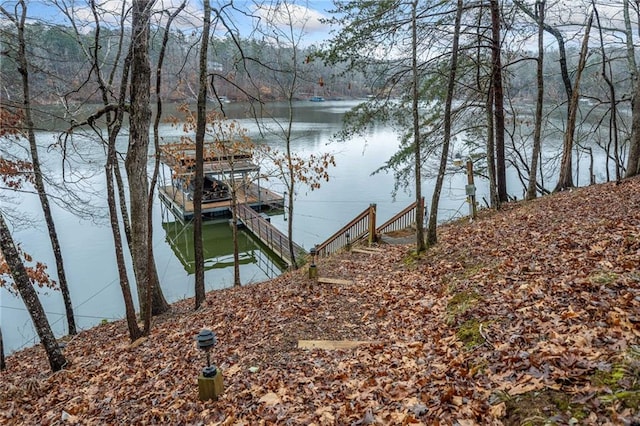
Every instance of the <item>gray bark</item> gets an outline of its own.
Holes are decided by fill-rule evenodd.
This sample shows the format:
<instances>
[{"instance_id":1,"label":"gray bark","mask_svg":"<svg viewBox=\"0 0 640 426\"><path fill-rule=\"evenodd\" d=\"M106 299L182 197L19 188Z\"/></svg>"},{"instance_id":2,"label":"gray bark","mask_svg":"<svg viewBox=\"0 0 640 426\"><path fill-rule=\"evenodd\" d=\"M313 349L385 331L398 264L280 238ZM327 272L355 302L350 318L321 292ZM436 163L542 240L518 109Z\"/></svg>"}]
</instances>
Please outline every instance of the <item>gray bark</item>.
<instances>
[{"instance_id":1,"label":"gray bark","mask_svg":"<svg viewBox=\"0 0 640 426\"><path fill-rule=\"evenodd\" d=\"M38 335L47 355L52 371L58 371L65 367L67 362L56 340L36 292L28 276L12 237L2 214L0 214L0 249L9 268L11 275L21 297L32 319Z\"/></svg>"},{"instance_id":2,"label":"gray bark","mask_svg":"<svg viewBox=\"0 0 640 426\"><path fill-rule=\"evenodd\" d=\"M633 31L631 25L631 20L629 10L629 0L624 0L623 6L624 8L624 17L628 66L631 77L633 83L631 96L632 114L632 127L631 138L625 177L631 177L640 173L640 80L638 77L638 69L635 57L635 50L633 42Z\"/></svg>"},{"instance_id":3,"label":"gray bark","mask_svg":"<svg viewBox=\"0 0 640 426\"><path fill-rule=\"evenodd\" d=\"M413 125L414 153L415 195L417 204L416 213L416 252L419 253L426 249L424 230L424 210L421 206L422 194L421 176L422 160L421 151L422 145L420 129L419 104L420 91L419 88L419 76L417 47L418 43L417 14L418 1L414 0L412 4L412 15L411 19L412 29L412 81L413 101L412 105Z\"/></svg>"},{"instance_id":4,"label":"gray bark","mask_svg":"<svg viewBox=\"0 0 640 426\"><path fill-rule=\"evenodd\" d=\"M440 164L431 204L426 240L428 246L437 244L437 214L444 177L448 161L448 154L451 136L452 118L452 106L458 62L458 49L461 23L463 4L462 0L458 0L455 21L455 26L452 46L450 71L448 80L444 114L444 132Z\"/></svg>"},{"instance_id":5,"label":"gray bark","mask_svg":"<svg viewBox=\"0 0 640 426\"><path fill-rule=\"evenodd\" d=\"M56 264L57 276L64 303L68 330L69 334L73 335L77 334L71 298L64 267L63 257L54 221L44 183L34 129L34 124L32 116L29 74L29 69L26 54L25 26L27 7L23 0L19 1L21 13L20 17L10 15L2 8L2 13L13 22L17 29L18 45L18 54L16 60L18 64L18 68L22 81L23 96L22 103L26 126L25 130L29 144L31 159L35 180L35 186L40 202Z\"/></svg>"},{"instance_id":6,"label":"gray bark","mask_svg":"<svg viewBox=\"0 0 640 426\"><path fill-rule=\"evenodd\" d=\"M579 89L582 72L586 63L586 58L588 51L588 44L590 32L593 20L593 12L589 18L585 30L585 34L582 45L579 60L578 67L576 71L574 86L572 90L572 95L569 101L569 115L567 121L567 129L564 136L563 145L563 152L561 161L559 178L556 186L554 192L560 191L574 186L573 181L572 159L576 121L579 97Z\"/></svg>"},{"instance_id":7,"label":"gray bark","mask_svg":"<svg viewBox=\"0 0 640 426\"><path fill-rule=\"evenodd\" d=\"M199 87L197 101L197 118L195 140L195 177L193 198L194 208L194 245L195 267L195 309L199 308L205 299L204 266L204 258L202 236L202 198L204 177L203 166L203 156L205 131L207 123L206 110L207 82L207 59L211 14L211 9L209 0L204 0L204 9L203 26L201 46L199 62Z\"/></svg>"},{"instance_id":8,"label":"gray bark","mask_svg":"<svg viewBox=\"0 0 640 426\"><path fill-rule=\"evenodd\" d=\"M537 93L535 119L534 137L529 180L526 195L527 200L535 199L537 195L537 176L538 162L541 150L541 138L542 120L544 97L544 76L543 72L544 62L544 27L545 1L543 0L536 3L538 9L537 13L538 23L538 48L537 71Z\"/></svg>"},{"instance_id":9,"label":"gray bark","mask_svg":"<svg viewBox=\"0 0 640 426\"><path fill-rule=\"evenodd\" d=\"M507 202L508 198L506 180L505 137L504 95L502 77L501 53L500 14L500 10L498 0L491 0L490 3L492 27L492 68L494 111L495 151L497 194L500 202Z\"/></svg>"},{"instance_id":10,"label":"gray bark","mask_svg":"<svg viewBox=\"0 0 640 426\"><path fill-rule=\"evenodd\" d=\"M129 184L131 231L131 252L136 280L141 314L144 319L149 308L152 314L158 314L167 311L169 307L161 291L158 281L153 255L149 252L148 201L149 187L147 177L147 158L149 150L149 131L151 119L150 100L150 83L151 75L149 59L149 22L153 0L137 0L133 2L132 11L131 75L130 94L131 101L129 131L130 129L129 143L125 163ZM151 291L151 304L146 296Z\"/></svg>"}]
</instances>

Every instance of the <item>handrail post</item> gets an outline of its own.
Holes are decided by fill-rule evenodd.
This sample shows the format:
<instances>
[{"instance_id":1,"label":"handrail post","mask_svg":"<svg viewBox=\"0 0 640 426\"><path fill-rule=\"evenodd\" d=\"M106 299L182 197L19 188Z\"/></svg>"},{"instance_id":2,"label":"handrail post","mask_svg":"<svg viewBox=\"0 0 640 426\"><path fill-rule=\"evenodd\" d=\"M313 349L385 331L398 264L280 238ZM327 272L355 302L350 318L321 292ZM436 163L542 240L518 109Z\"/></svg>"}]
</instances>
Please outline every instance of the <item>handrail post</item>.
<instances>
[{"instance_id":1,"label":"handrail post","mask_svg":"<svg viewBox=\"0 0 640 426\"><path fill-rule=\"evenodd\" d=\"M376 204L372 203L369 207L369 245L372 245L376 240L376 235L375 237L376 229Z\"/></svg>"}]
</instances>

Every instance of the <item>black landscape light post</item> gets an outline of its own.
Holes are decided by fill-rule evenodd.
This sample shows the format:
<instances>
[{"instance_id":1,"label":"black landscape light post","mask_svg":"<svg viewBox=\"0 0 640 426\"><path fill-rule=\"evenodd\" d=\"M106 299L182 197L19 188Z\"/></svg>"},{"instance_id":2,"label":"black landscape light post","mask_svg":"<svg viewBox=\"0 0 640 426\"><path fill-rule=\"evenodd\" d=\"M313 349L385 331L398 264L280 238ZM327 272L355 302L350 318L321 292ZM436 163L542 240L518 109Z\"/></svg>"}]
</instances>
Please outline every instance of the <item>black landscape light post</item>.
<instances>
[{"instance_id":1,"label":"black landscape light post","mask_svg":"<svg viewBox=\"0 0 640 426\"><path fill-rule=\"evenodd\" d=\"M346 247L349 252L351 249L350 233L348 232L345 233L346 241Z\"/></svg>"},{"instance_id":2,"label":"black landscape light post","mask_svg":"<svg viewBox=\"0 0 640 426\"><path fill-rule=\"evenodd\" d=\"M198 348L206 353L207 362L207 366L203 368L202 372L198 378L199 394L199 398L202 402L210 399L217 400L219 395L223 392L224 388L223 384L222 375L215 365L211 365L210 358L210 351L216 343L216 336L210 329L202 329L196 338Z\"/></svg>"},{"instance_id":3,"label":"black landscape light post","mask_svg":"<svg viewBox=\"0 0 640 426\"><path fill-rule=\"evenodd\" d=\"M316 265L315 263L317 251L316 246L315 246L310 249L311 261L311 263L309 267L309 277L310 279L317 278L317 274L318 274Z\"/></svg>"}]
</instances>

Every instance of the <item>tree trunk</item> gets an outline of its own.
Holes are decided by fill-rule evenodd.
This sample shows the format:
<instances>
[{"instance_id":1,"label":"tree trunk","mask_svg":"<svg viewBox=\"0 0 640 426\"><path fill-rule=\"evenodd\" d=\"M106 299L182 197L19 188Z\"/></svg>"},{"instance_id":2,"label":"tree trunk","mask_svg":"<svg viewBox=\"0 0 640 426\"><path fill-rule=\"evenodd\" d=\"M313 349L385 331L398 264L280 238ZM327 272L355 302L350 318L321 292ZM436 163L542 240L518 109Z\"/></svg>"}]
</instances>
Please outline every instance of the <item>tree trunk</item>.
<instances>
[{"instance_id":1,"label":"tree trunk","mask_svg":"<svg viewBox=\"0 0 640 426\"><path fill-rule=\"evenodd\" d=\"M432 199L426 239L426 245L431 246L437 244L437 220L439 200L448 161L448 154L451 136L452 117L451 117L456 75L457 74L458 50L462 13L463 4L462 0L458 0L456 13L451 56L451 62L445 102L444 119L444 132L442 149L439 170Z\"/></svg>"},{"instance_id":2,"label":"tree trunk","mask_svg":"<svg viewBox=\"0 0 640 426\"><path fill-rule=\"evenodd\" d=\"M202 236L202 198L204 178L203 166L204 152L204 144L205 130L207 125L206 112L207 80L207 60L210 25L211 9L209 0L204 0L204 6L203 29L199 61L199 87L197 101L197 118L195 140L195 177L193 198L194 208L194 245L195 267L195 309L199 308L205 299L204 268L204 258Z\"/></svg>"},{"instance_id":3,"label":"tree trunk","mask_svg":"<svg viewBox=\"0 0 640 426\"><path fill-rule=\"evenodd\" d=\"M167 311L169 307L156 280L157 274L153 257L149 251L148 202L147 159L149 148L149 132L151 117L151 111L149 107L151 74L149 60L149 23L153 1L145 0L133 1L132 12L131 79L130 90L131 105L130 112L130 136L125 165L129 182L130 206L131 217L132 257L142 318L146 317L148 308L153 315ZM151 307L147 298L148 290L152 292Z\"/></svg>"},{"instance_id":4,"label":"tree trunk","mask_svg":"<svg viewBox=\"0 0 640 426\"><path fill-rule=\"evenodd\" d=\"M629 11L629 0L624 0L623 4L624 10L624 17L628 66L632 84L631 98L632 112L632 127L630 145L626 170L625 177L631 177L640 173L640 79L638 76L638 70L635 58L635 50L633 42L633 33Z\"/></svg>"},{"instance_id":5,"label":"tree trunk","mask_svg":"<svg viewBox=\"0 0 640 426\"><path fill-rule=\"evenodd\" d=\"M22 81L23 97L22 104L26 125L26 135L29 142L31 160L34 173L36 188L47 227L50 241L56 264L58 281L64 303L69 335L77 334L72 304L64 267L64 263L57 233L45 188L44 181L41 169L32 116L30 97L29 74L28 64L26 55L25 24L27 8L23 0L18 2L21 7L20 21L17 17L11 17L17 29L18 45L18 56L16 60L18 64L18 68Z\"/></svg>"},{"instance_id":6,"label":"tree trunk","mask_svg":"<svg viewBox=\"0 0 640 426\"><path fill-rule=\"evenodd\" d=\"M601 75L609 89L610 116L609 129L609 147L613 141L613 150L614 148L613 158L615 162L615 169L616 181L620 181L621 179L618 127L616 93L615 87L610 77L612 73L611 67L611 63L607 58L604 42L602 27L598 10L594 0L592 0L593 9L597 22L599 34L602 59L602 68ZM609 68L609 73L607 73L607 64ZM609 169L607 164L606 170Z\"/></svg>"},{"instance_id":7,"label":"tree trunk","mask_svg":"<svg viewBox=\"0 0 640 426\"><path fill-rule=\"evenodd\" d=\"M169 17L166 23L161 48L159 53L158 62L156 69L156 82L155 86L156 100L156 114L153 125L154 145L154 169L150 184L150 189L148 199L148 225L149 229L148 238L148 242L149 252L147 261L150 265L154 260L153 249L153 203L155 195L155 188L157 183L160 166L160 144L159 127L162 115L162 98L161 93L162 69L169 39L171 25L173 21L184 8L187 2L183 1L180 5ZM150 333L151 323L151 316L145 318L145 323L144 327L146 336ZM156 270L154 281L156 286L159 287L159 281ZM149 300L148 294L146 299Z\"/></svg>"},{"instance_id":8,"label":"tree trunk","mask_svg":"<svg viewBox=\"0 0 640 426\"><path fill-rule=\"evenodd\" d=\"M67 362L55 338L47 319L46 315L35 290L28 276L24 265L20 259L18 251L2 214L0 214L0 249L9 268L11 275L21 297L25 304L32 319L38 335L47 355L52 371L58 371L65 367Z\"/></svg>"},{"instance_id":9,"label":"tree trunk","mask_svg":"<svg viewBox=\"0 0 640 426\"><path fill-rule=\"evenodd\" d=\"M529 179L526 195L527 200L535 199L537 195L537 178L538 160L540 156L541 148L541 138L542 120L544 96L544 27L545 1L541 0L536 3L538 9L537 13L538 21L538 48L537 71L537 94L535 118L534 138Z\"/></svg>"},{"instance_id":10,"label":"tree trunk","mask_svg":"<svg viewBox=\"0 0 640 426\"><path fill-rule=\"evenodd\" d=\"M298 77L298 46L294 44L293 55L293 74L287 95L288 103L288 120L285 134L286 144L287 167L289 173L288 198L287 210L288 215L287 234L289 242L289 251L291 262L291 266L294 270L298 268L294 245L293 236L293 231L295 191L296 175L292 161L291 138L293 129L294 111L293 103Z\"/></svg>"},{"instance_id":11,"label":"tree trunk","mask_svg":"<svg viewBox=\"0 0 640 426\"><path fill-rule=\"evenodd\" d=\"M627 166L626 177L634 176L640 173L640 78L636 78L635 85L635 90L632 97L632 121L631 144L629 155L629 161Z\"/></svg>"},{"instance_id":12,"label":"tree trunk","mask_svg":"<svg viewBox=\"0 0 640 426\"><path fill-rule=\"evenodd\" d=\"M501 18L499 4L498 0L490 0L492 28L492 69L495 124L496 176L498 197L501 202L508 202L508 197L506 179L505 136L504 97L502 78L501 53L501 43L500 24Z\"/></svg>"},{"instance_id":13,"label":"tree trunk","mask_svg":"<svg viewBox=\"0 0 640 426\"><path fill-rule=\"evenodd\" d=\"M107 163L105 167L107 188L107 195L112 233L114 240L114 245L120 285L123 296L125 308L125 313L130 339L132 342L142 336L142 332L137 324L135 308L133 302L129 281L126 268L117 210L115 192L113 183L114 169L117 165L117 161L115 149L115 138L109 142Z\"/></svg>"},{"instance_id":14,"label":"tree trunk","mask_svg":"<svg viewBox=\"0 0 640 426\"><path fill-rule=\"evenodd\" d=\"M561 162L559 179L554 191L555 192L573 187L572 166L573 143L579 98L579 88L582 72L585 66L588 49L589 36L593 20L593 12L588 20L582 45L571 98L569 101L569 115L567 121L567 129L564 136L562 158Z\"/></svg>"},{"instance_id":15,"label":"tree trunk","mask_svg":"<svg viewBox=\"0 0 640 426\"><path fill-rule=\"evenodd\" d=\"M238 287L241 286L240 269L239 247L238 236L238 217L237 212L238 206L237 193L235 181L235 178L232 177L232 189L231 187L232 195L232 234L233 248L234 270L234 286Z\"/></svg>"},{"instance_id":16,"label":"tree trunk","mask_svg":"<svg viewBox=\"0 0 640 426\"><path fill-rule=\"evenodd\" d=\"M0 371L2 371L6 370L6 364L5 357L3 340L1 326L0 328Z\"/></svg>"},{"instance_id":17,"label":"tree trunk","mask_svg":"<svg viewBox=\"0 0 640 426\"><path fill-rule=\"evenodd\" d=\"M419 85L418 57L417 50L418 41L417 30L417 13L418 1L414 0L412 4L412 88L413 95L412 106L414 150L415 195L417 204L416 215L416 253L420 253L424 251L426 247L424 231L424 222L423 211L420 207L422 203L422 185L421 178L422 158L421 154L422 144L420 132L419 101L420 94Z\"/></svg>"}]
</instances>

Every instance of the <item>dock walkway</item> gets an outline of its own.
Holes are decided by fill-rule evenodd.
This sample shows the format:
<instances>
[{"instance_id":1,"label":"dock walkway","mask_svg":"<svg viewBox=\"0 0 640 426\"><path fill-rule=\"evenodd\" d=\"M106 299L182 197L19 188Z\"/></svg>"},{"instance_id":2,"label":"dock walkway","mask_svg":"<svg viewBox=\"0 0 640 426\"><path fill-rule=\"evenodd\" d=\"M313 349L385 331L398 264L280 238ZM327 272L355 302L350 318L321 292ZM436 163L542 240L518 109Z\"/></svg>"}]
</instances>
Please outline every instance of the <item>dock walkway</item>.
<instances>
[{"instance_id":1,"label":"dock walkway","mask_svg":"<svg viewBox=\"0 0 640 426\"><path fill-rule=\"evenodd\" d=\"M238 204L238 218L246 228L271 250L290 266L294 263L290 256L289 243L288 237L280 231L273 225L254 210L248 204ZM293 241L294 252L296 257L306 255L306 250Z\"/></svg>"}]
</instances>

